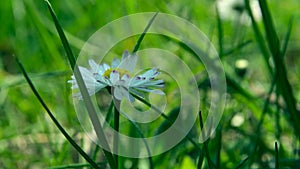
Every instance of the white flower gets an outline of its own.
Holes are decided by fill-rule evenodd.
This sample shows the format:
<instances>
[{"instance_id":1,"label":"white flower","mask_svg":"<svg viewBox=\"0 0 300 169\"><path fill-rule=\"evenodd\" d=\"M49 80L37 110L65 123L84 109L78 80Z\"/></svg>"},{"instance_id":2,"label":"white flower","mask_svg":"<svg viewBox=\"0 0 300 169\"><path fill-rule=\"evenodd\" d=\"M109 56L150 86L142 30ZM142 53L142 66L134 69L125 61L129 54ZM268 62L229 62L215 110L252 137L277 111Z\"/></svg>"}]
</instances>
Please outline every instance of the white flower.
<instances>
[{"instance_id":1,"label":"white flower","mask_svg":"<svg viewBox=\"0 0 300 169\"><path fill-rule=\"evenodd\" d=\"M142 74L132 77L132 74L137 62L137 54L130 55L128 51L125 51L122 56L122 62L118 59L114 59L111 66L106 64L98 65L93 59L89 60L90 69L83 67L79 66L79 69L83 78L83 80L87 88L89 95L93 95L94 94L103 88L108 87L112 87L112 93L117 100L122 100L124 97L131 101L135 101L133 97L129 92L142 96L140 92L150 92L158 94L164 94L162 91L154 89L164 87L164 80L155 80L155 77L160 74L159 70L154 68L149 70ZM79 88L76 80L74 75L72 75L72 80L67 81L72 84L72 89ZM73 94L73 97L77 97L82 100L81 92Z\"/></svg>"}]
</instances>

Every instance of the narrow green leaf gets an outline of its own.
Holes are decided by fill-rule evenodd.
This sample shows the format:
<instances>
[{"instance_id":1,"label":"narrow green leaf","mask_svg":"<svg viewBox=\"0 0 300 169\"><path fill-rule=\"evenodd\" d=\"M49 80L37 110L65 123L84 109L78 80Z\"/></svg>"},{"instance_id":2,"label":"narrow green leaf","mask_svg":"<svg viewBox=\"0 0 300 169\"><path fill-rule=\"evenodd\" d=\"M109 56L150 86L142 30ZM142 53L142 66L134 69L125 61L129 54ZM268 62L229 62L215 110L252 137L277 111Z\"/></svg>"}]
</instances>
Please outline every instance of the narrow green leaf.
<instances>
[{"instance_id":1,"label":"narrow green leaf","mask_svg":"<svg viewBox=\"0 0 300 169\"><path fill-rule=\"evenodd\" d=\"M208 148L208 144L209 140L207 140L202 144L204 144L203 148L204 150L208 165L208 167L209 169L216 168L215 165L211 159ZM204 136L205 132L203 130L203 120L201 111L199 111L200 127L202 134L203 137L205 137L205 134Z\"/></svg>"},{"instance_id":2,"label":"narrow green leaf","mask_svg":"<svg viewBox=\"0 0 300 169\"><path fill-rule=\"evenodd\" d=\"M76 63L76 60L70 47L67 39L59 22L53 9L52 8L52 7L49 1L47 0L44 1L46 2L51 15L55 24L55 26L59 35L64 48L67 54L68 59L70 63L72 69L73 71Z\"/></svg>"},{"instance_id":3,"label":"narrow green leaf","mask_svg":"<svg viewBox=\"0 0 300 169\"><path fill-rule=\"evenodd\" d=\"M257 133L260 133L262 124L263 124L264 118L265 115L268 110L271 96L275 87L276 81L277 81L277 77L278 77L276 73L275 76L273 78L270 88L268 92L267 98L265 100L262 111L261 117L259 122L257 126L256 127L256 132L258 137L260 135Z\"/></svg>"},{"instance_id":4,"label":"narrow green leaf","mask_svg":"<svg viewBox=\"0 0 300 169\"><path fill-rule=\"evenodd\" d=\"M248 40L239 44L235 47L229 50L225 51L224 50L223 57L226 56L230 55L235 52L245 47L249 44L253 42L252 40Z\"/></svg>"},{"instance_id":5,"label":"narrow green leaf","mask_svg":"<svg viewBox=\"0 0 300 169\"><path fill-rule=\"evenodd\" d=\"M217 138L217 146L216 150L217 148L216 159L216 168L218 169L222 168L220 166L221 161L221 157L222 141L222 126L220 126L217 130L216 134Z\"/></svg>"},{"instance_id":6,"label":"narrow green leaf","mask_svg":"<svg viewBox=\"0 0 300 169\"><path fill-rule=\"evenodd\" d=\"M49 10L54 21L55 25L60 37L67 55L67 57L71 66L72 70L74 71L74 75L76 79L78 85L86 108L90 119L92 123L94 130L98 138L100 145L102 145L107 149L102 149L106 158L107 158L109 164L111 168L115 169L116 167L115 161L112 154L109 149L109 146L104 133L93 104L92 105L91 99L89 95L78 66L76 66L76 61L69 44L64 33L62 28L59 23L57 18L53 10L49 1L45 0L47 4Z\"/></svg>"},{"instance_id":7,"label":"narrow green leaf","mask_svg":"<svg viewBox=\"0 0 300 169\"><path fill-rule=\"evenodd\" d=\"M263 37L254 18L253 13L251 9L249 0L245 0L245 7L251 20L253 31L254 29L255 37L259 45L259 48L264 58L266 64L269 70L270 75L273 75L273 71L271 65L269 63L269 59L270 55L269 53Z\"/></svg>"},{"instance_id":8,"label":"narrow green leaf","mask_svg":"<svg viewBox=\"0 0 300 169\"><path fill-rule=\"evenodd\" d=\"M223 54L223 33L222 22L220 16L219 10L216 4L217 24L218 32L218 36L219 52L219 56L222 60Z\"/></svg>"},{"instance_id":9,"label":"narrow green leaf","mask_svg":"<svg viewBox=\"0 0 300 169\"><path fill-rule=\"evenodd\" d=\"M201 150L199 155L197 165L197 169L201 169L202 167L205 155L204 151Z\"/></svg>"},{"instance_id":10,"label":"narrow green leaf","mask_svg":"<svg viewBox=\"0 0 300 169\"><path fill-rule=\"evenodd\" d=\"M97 157L98 151L99 153L100 147L97 145L95 145L95 149L92 156L92 159L95 161Z\"/></svg>"},{"instance_id":11,"label":"narrow green leaf","mask_svg":"<svg viewBox=\"0 0 300 169\"><path fill-rule=\"evenodd\" d=\"M265 100L262 111L260 118L255 130L255 135L253 139L254 141L254 146L253 145L253 143L250 143L249 147L250 146L252 145L254 148L251 153L250 163L252 163L253 159L257 152L257 147L258 147L261 140L260 141L261 132L261 128L265 118L264 118L267 112L272 112L269 108L271 94L272 94L275 87L276 82L277 80L277 76L275 71L275 76L273 77L272 82L270 88L268 92L267 98Z\"/></svg>"},{"instance_id":12,"label":"narrow green leaf","mask_svg":"<svg viewBox=\"0 0 300 169\"><path fill-rule=\"evenodd\" d=\"M131 95L135 98L140 101L144 104L150 108L151 108L159 114L165 119L166 119L168 123L172 124L172 119L169 118L165 113L160 111L157 107L153 105L143 98L135 94L130 92ZM188 134L186 137L186 139L190 141L197 149L201 151L201 149L197 142L193 140L191 136ZM184 132L181 129L175 126L175 129L179 132Z\"/></svg>"},{"instance_id":13,"label":"narrow green leaf","mask_svg":"<svg viewBox=\"0 0 300 169\"><path fill-rule=\"evenodd\" d=\"M158 12L155 13L155 14L148 23L146 27L141 35L137 41L137 42L132 52L133 53L137 52L138 49L143 39L151 25L158 14Z\"/></svg>"},{"instance_id":14,"label":"narrow green leaf","mask_svg":"<svg viewBox=\"0 0 300 169\"><path fill-rule=\"evenodd\" d=\"M276 32L274 26L271 16L271 15L268 8L267 3L265 0L259 0L259 3L261 10L262 13L265 30L266 36L267 34L267 39L270 50L273 56L274 57L278 56L280 52L280 48L275 48L278 47L279 47L279 40Z\"/></svg>"},{"instance_id":15,"label":"narrow green leaf","mask_svg":"<svg viewBox=\"0 0 300 169\"><path fill-rule=\"evenodd\" d=\"M107 116L106 114L105 121L108 123L104 123L104 126L102 127L106 127L106 124L110 124L109 123L111 119L112 113L113 115L114 104L115 103L111 102L110 107L109 105Z\"/></svg>"},{"instance_id":16,"label":"narrow green leaf","mask_svg":"<svg viewBox=\"0 0 300 169\"><path fill-rule=\"evenodd\" d=\"M78 152L81 156L87 160L95 169L99 168L97 164L84 152L81 148L70 136L64 129L52 113L42 98L39 94L29 77L21 62L19 61L17 57L16 56L16 61L18 64L23 74L31 89L50 117L56 126L65 137Z\"/></svg>"},{"instance_id":17,"label":"narrow green leaf","mask_svg":"<svg viewBox=\"0 0 300 169\"><path fill-rule=\"evenodd\" d=\"M282 47L281 52L281 57L283 58L286 52L288 44L292 30L293 24L293 19L291 18L289 22L288 30L285 37Z\"/></svg>"},{"instance_id":18,"label":"narrow green leaf","mask_svg":"<svg viewBox=\"0 0 300 169\"><path fill-rule=\"evenodd\" d=\"M57 166L51 167L46 169L69 169L80 168L92 166L90 164L86 163L78 163L76 164L72 164ZM105 162L98 162L97 165L104 165L107 163Z\"/></svg>"},{"instance_id":19,"label":"narrow green leaf","mask_svg":"<svg viewBox=\"0 0 300 169\"><path fill-rule=\"evenodd\" d=\"M276 141L275 144L275 169L279 169L279 163L278 150L278 146Z\"/></svg>"},{"instance_id":20,"label":"narrow green leaf","mask_svg":"<svg viewBox=\"0 0 300 169\"><path fill-rule=\"evenodd\" d=\"M239 169L243 167L246 163L248 161L249 157L247 157L242 161L241 161L239 165L235 167L235 169Z\"/></svg>"},{"instance_id":21,"label":"narrow green leaf","mask_svg":"<svg viewBox=\"0 0 300 169\"><path fill-rule=\"evenodd\" d=\"M271 51L273 60L275 64L275 71L277 72L278 78L277 82L276 84L281 95L282 95L285 102L287 106L287 108L291 116L291 120L292 120L295 131L297 133L300 135L300 115L296 107L296 100L293 93L291 84L290 83L287 76L287 72L286 67L284 63L283 57L280 55L284 52L280 51L280 46L279 39L275 30L271 15L268 8L267 1L263 0L259 0L259 4L261 9L264 24L265 32L266 33L270 51Z\"/></svg>"},{"instance_id":22,"label":"narrow green leaf","mask_svg":"<svg viewBox=\"0 0 300 169\"><path fill-rule=\"evenodd\" d=\"M168 118L169 116L170 121L167 120L162 122L158 128L157 126L157 130L156 130L154 135L157 135L163 132L169 128L173 123L176 119L180 111L180 107L177 107L173 108L168 114Z\"/></svg>"},{"instance_id":23,"label":"narrow green leaf","mask_svg":"<svg viewBox=\"0 0 300 169\"><path fill-rule=\"evenodd\" d=\"M122 112L122 113L135 128L136 130L140 135L144 143L148 154L148 158L150 167L150 169L154 169L153 161L152 158L150 149L145 139L145 137L142 131L136 123L128 116L127 115L125 112Z\"/></svg>"},{"instance_id":24,"label":"narrow green leaf","mask_svg":"<svg viewBox=\"0 0 300 169\"><path fill-rule=\"evenodd\" d=\"M116 168L118 168L119 164L118 148L118 142L119 126L120 118L120 114L118 110L119 108L115 107L117 106L119 107L119 105L115 105L114 108L114 129L116 132L114 135L113 144L114 152L115 152L114 156ZM119 104L121 103L116 103Z\"/></svg>"}]
</instances>

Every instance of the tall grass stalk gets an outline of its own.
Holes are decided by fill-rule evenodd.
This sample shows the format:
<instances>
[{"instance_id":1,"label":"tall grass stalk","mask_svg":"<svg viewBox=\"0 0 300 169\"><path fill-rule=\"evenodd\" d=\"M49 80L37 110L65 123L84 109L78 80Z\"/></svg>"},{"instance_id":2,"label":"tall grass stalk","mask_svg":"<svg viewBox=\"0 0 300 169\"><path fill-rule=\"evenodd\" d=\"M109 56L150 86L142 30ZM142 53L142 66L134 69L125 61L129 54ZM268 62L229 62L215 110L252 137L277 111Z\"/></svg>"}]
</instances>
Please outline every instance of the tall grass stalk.
<instances>
[{"instance_id":1,"label":"tall grass stalk","mask_svg":"<svg viewBox=\"0 0 300 169\"><path fill-rule=\"evenodd\" d=\"M67 54L68 60L72 69L73 71L74 69L74 75L77 81L80 91L82 95L85 106L86 107L91 121L99 141L100 145L102 145L106 149L102 149L107 159L109 164L112 169L115 169L116 167L115 161L111 152L110 152L108 143L102 127L99 120L94 107L89 96L88 92L78 67L76 64L75 58L72 51L67 39L59 22L51 6L50 2L46 0L47 5L50 13L54 22L59 35L65 50Z\"/></svg>"}]
</instances>

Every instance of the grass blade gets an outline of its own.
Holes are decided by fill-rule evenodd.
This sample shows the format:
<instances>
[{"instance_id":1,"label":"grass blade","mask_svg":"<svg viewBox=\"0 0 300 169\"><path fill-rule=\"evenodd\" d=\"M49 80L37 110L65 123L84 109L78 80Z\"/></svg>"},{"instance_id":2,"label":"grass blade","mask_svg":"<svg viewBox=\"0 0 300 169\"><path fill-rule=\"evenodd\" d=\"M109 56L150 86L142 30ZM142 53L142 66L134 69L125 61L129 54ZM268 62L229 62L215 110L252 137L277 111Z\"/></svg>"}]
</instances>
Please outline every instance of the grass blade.
<instances>
[{"instance_id":1,"label":"grass blade","mask_svg":"<svg viewBox=\"0 0 300 169\"><path fill-rule=\"evenodd\" d=\"M248 40L246 41L241 43L237 45L233 48L224 52L223 55L223 57L226 56L230 55L235 52L245 47L249 44L252 43L252 40Z\"/></svg>"},{"instance_id":2,"label":"grass blade","mask_svg":"<svg viewBox=\"0 0 300 169\"><path fill-rule=\"evenodd\" d=\"M69 169L67 168L72 169L79 168L88 167L91 165L87 163L80 163L78 164L71 164L59 166L56 166L48 168L46 169ZM96 164L100 165L104 165L107 163L105 162L99 162Z\"/></svg>"},{"instance_id":3,"label":"grass blade","mask_svg":"<svg viewBox=\"0 0 300 169\"><path fill-rule=\"evenodd\" d=\"M67 39L59 22L49 1L47 0L44 1L46 2L51 15L55 24L55 26L56 28L62 43L65 50L67 54L68 59L71 66L71 67L73 71L76 63L76 60L71 49Z\"/></svg>"},{"instance_id":4,"label":"grass blade","mask_svg":"<svg viewBox=\"0 0 300 169\"><path fill-rule=\"evenodd\" d=\"M149 22L141 35L137 41L137 42L132 52L133 53L137 52L138 49L143 39L146 34L146 33L150 27L154 20L158 14L158 12L156 12Z\"/></svg>"},{"instance_id":5,"label":"grass blade","mask_svg":"<svg viewBox=\"0 0 300 169\"><path fill-rule=\"evenodd\" d=\"M144 104L150 108L151 108L161 115L164 118L171 124L172 124L172 119L169 118L166 114L162 112L156 107L143 98L135 94L130 92L131 95L135 98L140 101ZM201 149L197 142L192 139L189 134L186 137L186 139L190 141L200 152L201 150ZM175 127L178 132L182 132L182 130L178 129L180 128Z\"/></svg>"},{"instance_id":6,"label":"grass blade","mask_svg":"<svg viewBox=\"0 0 300 169\"><path fill-rule=\"evenodd\" d=\"M204 158L205 155L203 151L200 151L200 152L197 164L197 169L201 169L203 164Z\"/></svg>"},{"instance_id":7,"label":"grass blade","mask_svg":"<svg viewBox=\"0 0 300 169\"><path fill-rule=\"evenodd\" d=\"M278 150L278 145L276 141L275 144L275 169L279 169L279 163Z\"/></svg>"},{"instance_id":8,"label":"grass blade","mask_svg":"<svg viewBox=\"0 0 300 169\"><path fill-rule=\"evenodd\" d=\"M216 7L217 20L218 36L219 52L219 56L222 60L223 54L223 33L222 22L220 16L219 10L217 6Z\"/></svg>"},{"instance_id":9,"label":"grass blade","mask_svg":"<svg viewBox=\"0 0 300 169\"><path fill-rule=\"evenodd\" d=\"M114 135L113 144L113 146L115 154L114 156L116 168L118 168L119 164L118 147L118 142L119 126L120 118L120 114L118 110L120 106L120 103L119 101L115 101L114 110L114 125L113 127L116 132ZM118 108L116 107L117 105L118 107ZM119 103L115 103L118 102L119 102Z\"/></svg>"},{"instance_id":10,"label":"grass blade","mask_svg":"<svg viewBox=\"0 0 300 169\"><path fill-rule=\"evenodd\" d=\"M267 2L264 0L259 0L259 3L261 10L263 18L264 26L270 51L271 51L273 60L275 64L275 70L278 74L277 86L281 95L282 95L285 102L287 106L287 108L291 116L291 120L292 120L295 131L299 136L300 134L300 115L296 107L296 100L293 93L291 84L289 82L287 76L287 71L284 63L283 56L280 55L284 53L280 50L280 45L279 41L272 19L271 15L268 8Z\"/></svg>"},{"instance_id":11,"label":"grass blade","mask_svg":"<svg viewBox=\"0 0 300 169\"><path fill-rule=\"evenodd\" d=\"M291 18L289 23L288 30L285 37L283 45L281 51L281 55L283 58L286 52L287 48L291 33L293 25L293 19Z\"/></svg>"},{"instance_id":12,"label":"grass blade","mask_svg":"<svg viewBox=\"0 0 300 169\"><path fill-rule=\"evenodd\" d=\"M56 126L64 136L70 143L78 152L84 158L95 168L99 168L97 164L84 152L81 148L70 136L64 129L61 125L57 120L45 103L34 86L27 73L20 61L16 57L16 62L17 62L23 74L31 89L50 117Z\"/></svg>"},{"instance_id":13,"label":"grass blade","mask_svg":"<svg viewBox=\"0 0 300 169\"><path fill-rule=\"evenodd\" d=\"M78 85L83 98L84 103L86 108L87 108L88 114L99 141L102 146L106 148L107 149L102 149L106 157L111 168L115 169L116 167L115 161L111 152L110 152L108 143L97 115L94 107L92 103L86 87L79 69L76 65L76 63L75 58L68 42L62 28L59 23L57 18L53 10L49 1L45 0L47 4L49 10L53 19L61 40L63 44L65 50L67 54L67 57L71 66L72 70L74 70L74 75L76 79Z\"/></svg>"},{"instance_id":14,"label":"grass blade","mask_svg":"<svg viewBox=\"0 0 300 169\"><path fill-rule=\"evenodd\" d=\"M217 146L216 161L216 168L219 169L220 169L221 157L222 141L222 127L221 125L218 129L216 135L217 133L216 137L217 135Z\"/></svg>"},{"instance_id":15,"label":"grass blade","mask_svg":"<svg viewBox=\"0 0 300 169\"><path fill-rule=\"evenodd\" d=\"M208 147L208 143L209 139L207 140L202 144L204 144L203 148L204 148L205 155L208 163L208 167L209 169L216 168L214 163L212 161L210 157ZM203 130L203 120L201 111L199 111L200 126L203 138L204 136L205 138L205 132Z\"/></svg>"},{"instance_id":16,"label":"grass blade","mask_svg":"<svg viewBox=\"0 0 300 169\"><path fill-rule=\"evenodd\" d=\"M243 161L241 161L239 165L235 167L235 169L239 169L245 165L249 158L250 157L246 157Z\"/></svg>"},{"instance_id":17,"label":"grass blade","mask_svg":"<svg viewBox=\"0 0 300 169\"><path fill-rule=\"evenodd\" d=\"M271 65L269 63L269 59L270 55L267 48L266 44L261 32L260 31L257 24L255 20L251 9L249 0L245 0L245 7L250 17L252 23L252 27L254 31L256 40L257 40L260 50L264 58L266 64L268 68L271 75L273 75L273 71Z\"/></svg>"},{"instance_id":18,"label":"grass blade","mask_svg":"<svg viewBox=\"0 0 300 169\"><path fill-rule=\"evenodd\" d=\"M150 167L150 169L154 169L153 161L152 158L150 149L145 139L145 137L142 131L139 127L126 113L122 112L122 113L135 128L140 135L144 143L148 154L148 158Z\"/></svg>"},{"instance_id":19,"label":"grass blade","mask_svg":"<svg viewBox=\"0 0 300 169\"><path fill-rule=\"evenodd\" d=\"M72 168L70 169L79 168L88 167L91 165L89 164L84 163L80 163L78 164L71 164L58 166L47 168L48 169L61 169ZM104 165L102 166L106 165L106 162L100 162L96 164L100 165Z\"/></svg>"}]
</instances>

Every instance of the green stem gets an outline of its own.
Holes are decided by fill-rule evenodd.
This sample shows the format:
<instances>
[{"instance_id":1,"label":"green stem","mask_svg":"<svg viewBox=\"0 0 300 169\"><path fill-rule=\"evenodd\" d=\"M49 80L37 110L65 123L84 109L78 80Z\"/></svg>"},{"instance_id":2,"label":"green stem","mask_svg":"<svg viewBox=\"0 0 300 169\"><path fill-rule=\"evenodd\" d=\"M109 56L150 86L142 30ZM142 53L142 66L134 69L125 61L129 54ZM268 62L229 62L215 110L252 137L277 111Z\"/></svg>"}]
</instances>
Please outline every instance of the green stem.
<instances>
[{"instance_id":1,"label":"green stem","mask_svg":"<svg viewBox=\"0 0 300 169\"><path fill-rule=\"evenodd\" d=\"M99 169L100 169L96 163L84 152L81 148L71 137L64 129L52 113L42 98L39 94L29 77L21 62L19 61L17 57L16 56L16 61L18 64L23 74L31 89L35 95L46 111L50 117L51 119L60 131L70 143L78 152L81 156L87 160L94 168Z\"/></svg>"},{"instance_id":2,"label":"green stem","mask_svg":"<svg viewBox=\"0 0 300 169\"><path fill-rule=\"evenodd\" d=\"M216 134L217 138L217 143L218 141L217 146L216 161L216 168L218 169L222 168L220 166L221 157L222 141L222 127L220 124L220 126L217 130Z\"/></svg>"},{"instance_id":3,"label":"green stem","mask_svg":"<svg viewBox=\"0 0 300 169\"><path fill-rule=\"evenodd\" d=\"M216 5L217 22L218 32L218 36L219 52L219 57L222 58L223 56L223 33L222 22L220 16L219 10Z\"/></svg>"},{"instance_id":4,"label":"green stem","mask_svg":"<svg viewBox=\"0 0 300 169\"><path fill-rule=\"evenodd\" d=\"M206 140L203 144L204 144L204 149L208 164L208 168L211 169L216 167L213 166L215 166L210 157L208 147L208 141L210 140ZM205 137L205 131L203 129L203 120L201 111L199 111L200 126L202 134L202 137L206 138Z\"/></svg>"},{"instance_id":5,"label":"green stem","mask_svg":"<svg viewBox=\"0 0 300 169\"><path fill-rule=\"evenodd\" d=\"M239 169L245 165L249 158L250 157L246 157L236 168L235 166L235 169Z\"/></svg>"},{"instance_id":6,"label":"green stem","mask_svg":"<svg viewBox=\"0 0 300 169\"><path fill-rule=\"evenodd\" d=\"M46 2L51 15L54 21L55 26L59 35L64 48L67 54L68 59L71 67L72 69L73 70L75 66L76 62L76 60L74 56L70 46L67 39L61 26L60 25L60 24L54 11L49 1L47 0L44 1Z\"/></svg>"},{"instance_id":7,"label":"green stem","mask_svg":"<svg viewBox=\"0 0 300 169\"><path fill-rule=\"evenodd\" d=\"M121 112L131 124L135 127L137 131L140 135L144 143L148 154L148 158L150 167L150 169L154 169L154 167L152 159L151 152L146 140L145 141L145 137L142 131L139 127L126 113L122 112Z\"/></svg>"},{"instance_id":8,"label":"green stem","mask_svg":"<svg viewBox=\"0 0 300 169\"><path fill-rule=\"evenodd\" d=\"M133 53L137 52L138 49L143 39L146 34L146 33L150 27L154 20L158 14L158 12L155 13L155 14L148 23L146 27L141 35L137 41L137 42L132 52Z\"/></svg>"},{"instance_id":9,"label":"green stem","mask_svg":"<svg viewBox=\"0 0 300 169\"><path fill-rule=\"evenodd\" d=\"M82 168L92 166L88 163L77 163L75 164L70 164L58 166L56 166L48 168L46 169L65 169L69 168L73 169L78 168ZM106 162L98 162L97 165L103 165L103 166L107 164Z\"/></svg>"},{"instance_id":10,"label":"green stem","mask_svg":"<svg viewBox=\"0 0 300 169\"><path fill-rule=\"evenodd\" d=\"M115 160L116 168L118 168L119 159L118 154L118 139L119 127L120 115L119 111L120 105L120 101L119 101L115 99L114 110L114 129L116 132L114 135L113 143L114 153L115 155L114 156Z\"/></svg>"},{"instance_id":11,"label":"green stem","mask_svg":"<svg viewBox=\"0 0 300 169\"><path fill-rule=\"evenodd\" d=\"M275 163L276 161L275 165L275 169L279 169L279 164L278 151L278 146L276 141L275 143Z\"/></svg>"},{"instance_id":12,"label":"green stem","mask_svg":"<svg viewBox=\"0 0 300 169\"><path fill-rule=\"evenodd\" d=\"M135 98L143 103L150 108L151 108L161 115L162 117L166 119L168 123L172 124L172 120L165 114L156 107L141 97L131 92L130 94ZM197 142L193 140L191 136L188 133L186 137L200 152L201 150L201 149ZM179 132L185 132L183 131L179 128L175 126L175 129Z\"/></svg>"},{"instance_id":13,"label":"green stem","mask_svg":"<svg viewBox=\"0 0 300 169\"><path fill-rule=\"evenodd\" d=\"M56 27L57 31L59 35L65 50L67 54L68 59L72 69L74 71L74 75L78 85L80 92L82 95L83 101L88 113L90 119L92 123L94 130L96 133L98 139L101 146L104 147L103 150L105 157L106 157L111 168L116 168L114 162L113 155L111 154L109 146L107 141L102 127L97 115L96 111L89 95L82 76L78 67L76 64L76 61L64 32L49 1L45 0Z\"/></svg>"}]
</instances>

